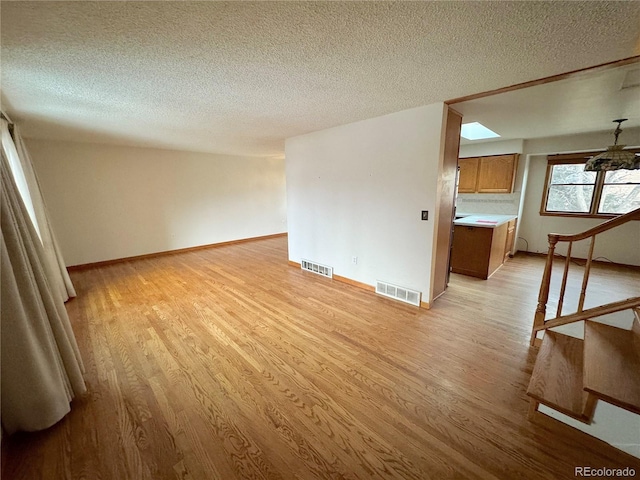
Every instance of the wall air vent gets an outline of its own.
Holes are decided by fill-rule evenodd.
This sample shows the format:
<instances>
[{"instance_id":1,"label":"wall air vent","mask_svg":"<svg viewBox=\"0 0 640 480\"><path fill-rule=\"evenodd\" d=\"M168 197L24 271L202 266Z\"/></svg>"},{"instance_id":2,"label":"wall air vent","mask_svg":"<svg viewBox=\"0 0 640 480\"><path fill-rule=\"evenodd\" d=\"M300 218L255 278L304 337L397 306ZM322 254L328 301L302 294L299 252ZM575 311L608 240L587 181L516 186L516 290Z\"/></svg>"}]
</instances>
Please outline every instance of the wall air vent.
<instances>
[{"instance_id":1,"label":"wall air vent","mask_svg":"<svg viewBox=\"0 0 640 480\"><path fill-rule=\"evenodd\" d=\"M421 293L413 290L380 281L376 281L376 293L397 300L417 306L420 306Z\"/></svg>"},{"instance_id":2,"label":"wall air vent","mask_svg":"<svg viewBox=\"0 0 640 480\"><path fill-rule=\"evenodd\" d=\"M301 269L307 271L330 278L333 276L333 271L332 267L327 266L306 260L301 260Z\"/></svg>"}]
</instances>

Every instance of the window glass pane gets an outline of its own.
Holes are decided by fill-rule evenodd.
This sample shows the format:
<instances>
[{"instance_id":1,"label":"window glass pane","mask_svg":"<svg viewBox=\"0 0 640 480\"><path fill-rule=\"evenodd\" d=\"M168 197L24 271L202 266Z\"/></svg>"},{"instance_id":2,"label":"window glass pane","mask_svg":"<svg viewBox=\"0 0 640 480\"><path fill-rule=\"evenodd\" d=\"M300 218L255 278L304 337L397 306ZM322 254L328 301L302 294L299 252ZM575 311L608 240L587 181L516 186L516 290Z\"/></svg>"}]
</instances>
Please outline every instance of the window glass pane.
<instances>
[{"instance_id":1,"label":"window glass pane","mask_svg":"<svg viewBox=\"0 0 640 480\"><path fill-rule=\"evenodd\" d=\"M571 164L569 165L554 165L552 170L551 181L552 184L582 184L595 183L596 176L596 172L584 172L584 164Z\"/></svg>"},{"instance_id":2,"label":"window glass pane","mask_svg":"<svg viewBox=\"0 0 640 480\"><path fill-rule=\"evenodd\" d=\"M589 213L594 189L594 185L550 185L546 208L547 211L585 213Z\"/></svg>"},{"instance_id":3,"label":"window glass pane","mask_svg":"<svg viewBox=\"0 0 640 480\"><path fill-rule=\"evenodd\" d=\"M598 213L626 213L640 207L640 185L604 185Z\"/></svg>"},{"instance_id":4,"label":"window glass pane","mask_svg":"<svg viewBox=\"0 0 640 480\"><path fill-rule=\"evenodd\" d=\"M640 170L625 170L621 170L607 171L605 178L605 183L640 183Z\"/></svg>"}]
</instances>

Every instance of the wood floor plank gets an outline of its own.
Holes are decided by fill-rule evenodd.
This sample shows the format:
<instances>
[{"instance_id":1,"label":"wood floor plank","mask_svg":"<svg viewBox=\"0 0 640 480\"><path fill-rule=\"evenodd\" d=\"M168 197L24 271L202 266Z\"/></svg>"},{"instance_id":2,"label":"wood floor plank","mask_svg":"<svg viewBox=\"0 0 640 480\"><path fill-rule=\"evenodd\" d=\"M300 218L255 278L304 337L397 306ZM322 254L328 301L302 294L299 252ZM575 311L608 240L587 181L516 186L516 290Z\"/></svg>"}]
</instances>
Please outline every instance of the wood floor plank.
<instances>
[{"instance_id":1,"label":"wood floor plank","mask_svg":"<svg viewBox=\"0 0 640 480\"><path fill-rule=\"evenodd\" d=\"M578 431L549 419L529 423L526 390L536 354L528 342L544 259L522 256L512 259L488 281L452 274L449 290L427 311L379 297L371 292L289 267L285 237L131 261L72 272L78 297L67 304L87 372L88 394L74 401L71 414L47 431L13 436L4 442L3 479L191 479L412 479L573 479L575 466L633 467L640 472L640 461ZM636 295L639 273L596 265L591 275L598 296L608 299Z\"/></svg>"}]
</instances>

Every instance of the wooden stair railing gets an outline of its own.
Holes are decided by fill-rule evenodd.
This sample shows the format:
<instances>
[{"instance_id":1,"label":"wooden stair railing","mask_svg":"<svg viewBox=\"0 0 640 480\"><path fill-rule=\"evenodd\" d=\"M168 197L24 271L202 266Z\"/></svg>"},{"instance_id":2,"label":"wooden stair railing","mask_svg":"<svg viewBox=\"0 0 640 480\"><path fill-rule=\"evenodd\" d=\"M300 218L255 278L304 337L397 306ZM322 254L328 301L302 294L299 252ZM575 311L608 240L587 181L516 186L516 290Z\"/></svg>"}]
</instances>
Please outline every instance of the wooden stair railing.
<instances>
[{"instance_id":1,"label":"wooden stair railing","mask_svg":"<svg viewBox=\"0 0 640 480\"><path fill-rule=\"evenodd\" d=\"M602 315L637 306L640 297L633 297L621 302L617 302L592 309L584 310L584 305L595 243L595 237L599 234L612 229L633 220L640 220L640 208L614 218L581 233L575 234L560 234L552 233L548 235L549 247L540 288L537 307L535 312L530 344L534 345L539 331L558 326L591 318L582 314L598 316L597 308L612 307L617 309L598 314ZM582 240L591 238L582 281L577 310L574 314L563 317L562 312L573 243ZM546 320L546 312L556 245L561 242L568 242L563 275L561 284L555 319Z\"/></svg>"},{"instance_id":2,"label":"wooden stair railing","mask_svg":"<svg viewBox=\"0 0 640 480\"><path fill-rule=\"evenodd\" d=\"M640 297L632 297L627 299L588 309L573 314L557 317L551 320L547 320L541 327L535 327L535 332L564 325L580 321L591 319L632 308L640 307Z\"/></svg>"}]
</instances>

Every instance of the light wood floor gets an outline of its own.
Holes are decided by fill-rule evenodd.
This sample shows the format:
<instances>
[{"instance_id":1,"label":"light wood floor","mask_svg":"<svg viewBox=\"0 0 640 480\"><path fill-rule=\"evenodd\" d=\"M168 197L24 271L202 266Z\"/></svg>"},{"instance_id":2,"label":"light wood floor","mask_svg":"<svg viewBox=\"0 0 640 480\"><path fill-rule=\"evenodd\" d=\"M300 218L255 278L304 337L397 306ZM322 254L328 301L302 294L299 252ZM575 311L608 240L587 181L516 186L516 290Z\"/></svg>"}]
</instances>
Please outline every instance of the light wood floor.
<instances>
[{"instance_id":1,"label":"light wood floor","mask_svg":"<svg viewBox=\"0 0 640 480\"><path fill-rule=\"evenodd\" d=\"M488 281L453 275L448 292L428 311L384 299L361 289L303 272L287 265L286 237L130 262L73 273L78 296L67 305L86 365L89 394L73 402L73 410L62 422L44 432L16 435L4 442L3 479L133 479L298 479L333 478L356 479L574 479L574 466L634 467L640 473L640 461L540 414L537 423L527 421L528 399L525 394L535 356L527 343L543 265L542 258L515 257ZM599 294L622 296L637 287L639 275L628 271L595 269Z\"/></svg>"}]
</instances>

